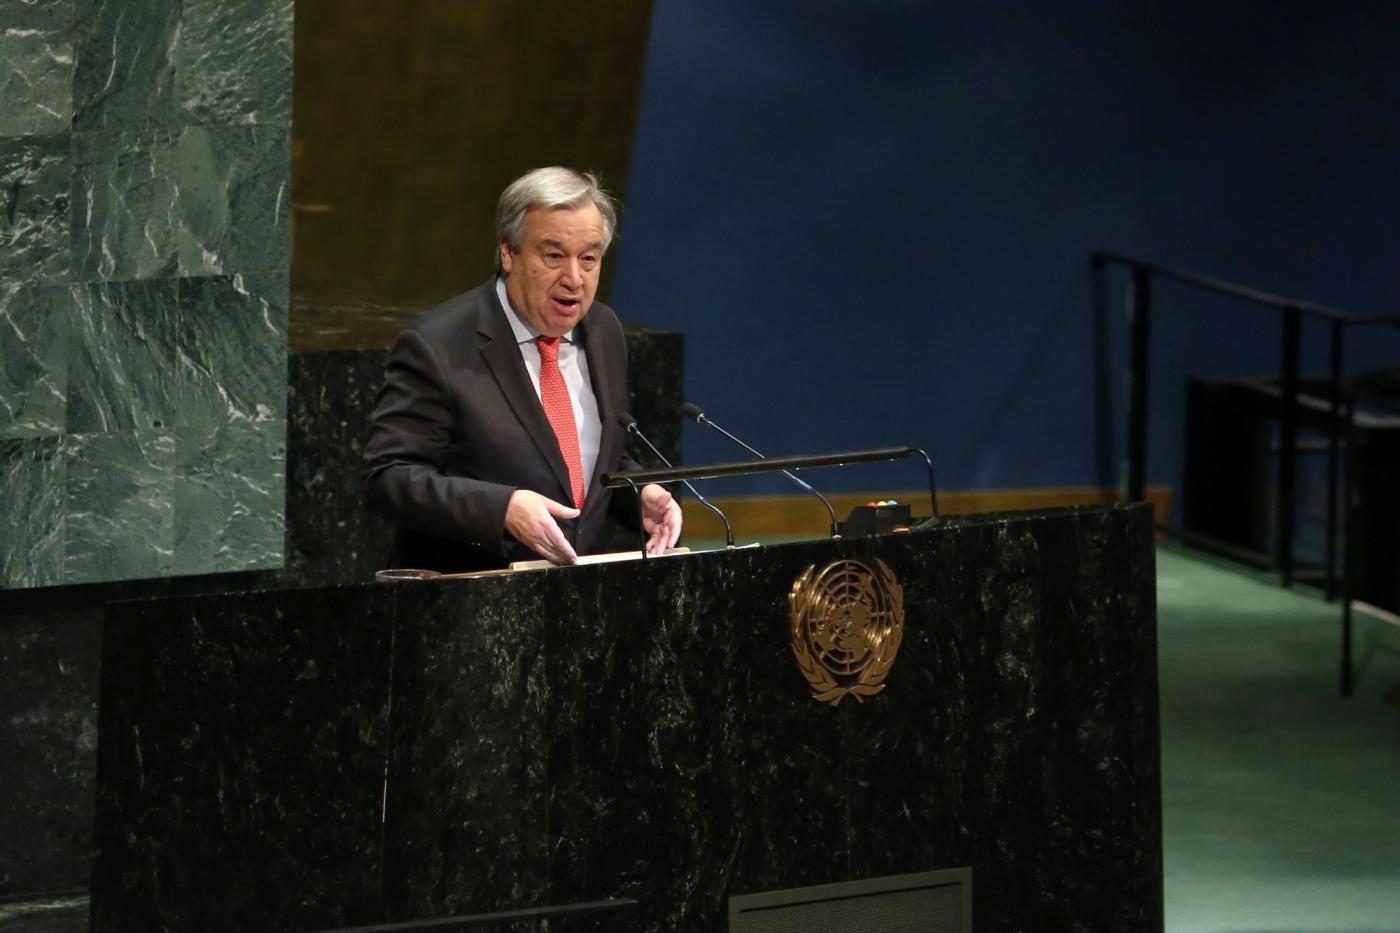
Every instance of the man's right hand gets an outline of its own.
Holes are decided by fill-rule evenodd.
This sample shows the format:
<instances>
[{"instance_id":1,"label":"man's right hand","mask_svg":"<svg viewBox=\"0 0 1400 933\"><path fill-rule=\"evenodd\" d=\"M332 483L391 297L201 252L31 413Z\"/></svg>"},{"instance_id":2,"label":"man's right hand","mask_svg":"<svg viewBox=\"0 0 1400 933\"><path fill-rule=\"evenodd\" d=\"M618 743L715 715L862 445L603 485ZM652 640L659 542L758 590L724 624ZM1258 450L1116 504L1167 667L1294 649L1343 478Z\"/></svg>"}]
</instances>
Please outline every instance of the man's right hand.
<instances>
[{"instance_id":1,"label":"man's right hand","mask_svg":"<svg viewBox=\"0 0 1400 933\"><path fill-rule=\"evenodd\" d=\"M579 517L579 509L564 505L530 490L516 489L509 500L504 527L515 539L555 564L573 564L577 562L577 555L557 524L556 518L569 519Z\"/></svg>"}]
</instances>

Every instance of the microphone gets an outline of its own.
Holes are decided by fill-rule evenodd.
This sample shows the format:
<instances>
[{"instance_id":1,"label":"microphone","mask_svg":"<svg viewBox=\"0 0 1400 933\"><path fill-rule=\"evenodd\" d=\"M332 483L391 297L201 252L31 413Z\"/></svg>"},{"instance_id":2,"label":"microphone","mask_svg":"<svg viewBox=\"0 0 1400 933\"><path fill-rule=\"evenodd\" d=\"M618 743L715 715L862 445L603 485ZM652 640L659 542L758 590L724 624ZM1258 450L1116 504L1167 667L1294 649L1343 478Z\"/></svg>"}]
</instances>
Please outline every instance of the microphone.
<instances>
[{"instance_id":1,"label":"microphone","mask_svg":"<svg viewBox=\"0 0 1400 933\"><path fill-rule=\"evenodd\" d=\"M667 459L645 436L641 431L630 412L622 411L617 414L617 422L626 431L639 439L668 468L674 467ZM700 493L691 482L683 480L683 484L696 498L700 503L718 516L725 528L727 549L735 548L733 529L729 521L723 512Z\"/></svg>"},{"instance_id":2,"label":"microphone","mask_svg":"<svg viewBox=\"0 0 1400 933\"><path fill-rule=\"evenodd\" d=\"M680 413L699 424L712 428L731 441L760 459L767 459L764 455L706 417L703 411L695 404L687 402L681 406ZM817 497L825 505L830 517L832 538L840 538L838 519L833 506L823 494L787 469L780 472L804 490Z\"/></svg>"}]
</instances>

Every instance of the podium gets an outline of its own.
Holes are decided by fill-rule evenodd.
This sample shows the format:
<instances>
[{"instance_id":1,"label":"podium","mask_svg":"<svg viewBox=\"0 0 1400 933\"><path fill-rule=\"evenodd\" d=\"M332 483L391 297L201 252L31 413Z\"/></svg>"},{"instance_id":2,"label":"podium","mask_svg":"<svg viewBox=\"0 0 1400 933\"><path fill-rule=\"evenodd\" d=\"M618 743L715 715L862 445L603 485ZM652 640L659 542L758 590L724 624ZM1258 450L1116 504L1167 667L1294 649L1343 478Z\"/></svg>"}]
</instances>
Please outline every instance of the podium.
<instances>
[{"instance_id":1,"label":"podium","mask_svg":"<svg viewBox=\"0 0 1400 933\"><path fill-rule=\"evenodd\" d=\"M1161 930L1163 916L1153 540L1147 505L950 517L929 530L867 538L817 541L459 580L365 585L148 601L111 606L105 624L93 896L93 930L310 930L623 897L641 902L626 930L724 930L730 896L944 869L970 868L975 930ZM795 661L788 595L803 572L846 560L888 566L902 592L903 636L877 693L821 703Z\"/></svg>"}]
</instances>

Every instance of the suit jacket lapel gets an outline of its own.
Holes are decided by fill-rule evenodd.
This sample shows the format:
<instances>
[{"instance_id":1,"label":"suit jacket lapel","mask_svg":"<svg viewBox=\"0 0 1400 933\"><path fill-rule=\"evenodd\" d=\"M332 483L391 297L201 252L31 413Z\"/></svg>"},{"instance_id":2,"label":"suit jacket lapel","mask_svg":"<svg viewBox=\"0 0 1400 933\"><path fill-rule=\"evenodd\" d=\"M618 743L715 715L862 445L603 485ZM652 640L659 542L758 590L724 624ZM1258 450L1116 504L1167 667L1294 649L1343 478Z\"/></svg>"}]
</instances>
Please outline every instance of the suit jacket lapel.
<instances>
[{"instance_id":1,"label":"suit jacket lapel","mask_svg":"<svg viewBox=\"0 0 1400 933\"><path fill-rule=\"evenodd\" d=\"M569 503L571 487L567 467L560 452L556 436L544 412L523 361L516 339L493 288L488 297L489 304L481 318L478 330L482 339L480 351L518 420L523 424L542 456L549 464L565 493L562 502Z\"/></svg>"},{"instance_id":2,"label":"suit jacket lapel","mask_svg":"<svg viewBox=\"0 0 1400 933\"><path fill-rule=\"evenodd\" d=\"M590 380L594 393L601 424L598 455L586 495L586 501L594 501L601 488L600 482L603 474L613 468L609 463L614 445L620 444L619 436L623 430L617 424L617 413L625 409L626 399L614 399L607 374L616 371L614 367L620 366L621 361L610 359L604 340L591 338L595 328L589 327L586 319L578 326L582 330L581 343L586 355Z\"/></svg>"}]
</instances>

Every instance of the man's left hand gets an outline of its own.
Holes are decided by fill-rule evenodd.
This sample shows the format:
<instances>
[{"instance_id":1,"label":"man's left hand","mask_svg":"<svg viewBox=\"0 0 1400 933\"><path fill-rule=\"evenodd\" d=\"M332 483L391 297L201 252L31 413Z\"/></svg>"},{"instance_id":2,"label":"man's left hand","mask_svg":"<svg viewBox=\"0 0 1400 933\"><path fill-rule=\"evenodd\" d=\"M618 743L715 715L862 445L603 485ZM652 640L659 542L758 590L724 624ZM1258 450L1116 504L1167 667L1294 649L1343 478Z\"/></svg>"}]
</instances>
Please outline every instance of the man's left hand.
<instances>
[{"instance_id":1,"label":"man's left hand","mask_svg":"<svg viewBox=\"0 0 1400 933\"><path fill-rule=\"evenodd\" d=\"M675 546L682 530L682 512L679 504L667 489L657 484L649 484L641 490L641 505L643 529L648 535L646 551L650 555L658 555Z\"/></svg>"}]
</instances>

